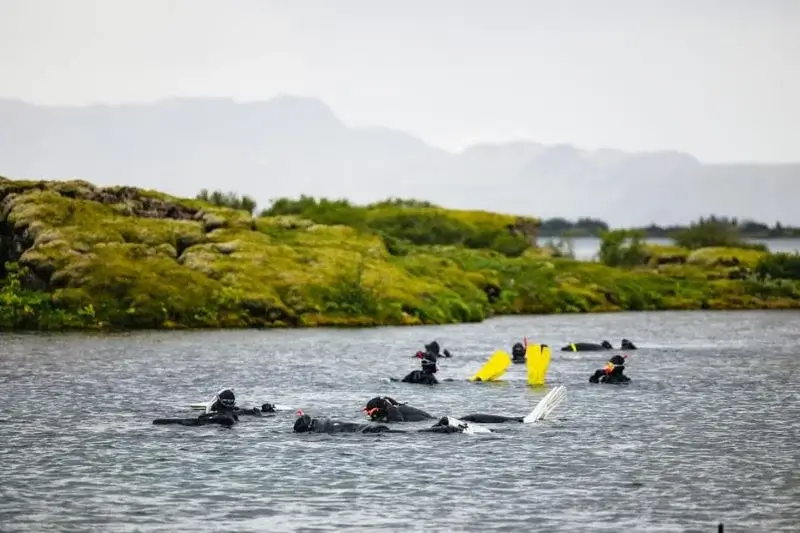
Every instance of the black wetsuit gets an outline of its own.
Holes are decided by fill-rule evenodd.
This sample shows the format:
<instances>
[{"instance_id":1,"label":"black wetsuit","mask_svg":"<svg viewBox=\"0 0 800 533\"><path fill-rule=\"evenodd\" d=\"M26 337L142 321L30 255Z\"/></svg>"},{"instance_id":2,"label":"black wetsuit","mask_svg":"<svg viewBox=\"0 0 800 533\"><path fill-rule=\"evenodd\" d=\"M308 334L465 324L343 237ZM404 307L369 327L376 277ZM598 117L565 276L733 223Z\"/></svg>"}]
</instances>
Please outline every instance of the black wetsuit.
<instances>
[{"instance_id":1,"label":"black wetsuit","mask_svg":"<svg viewBox=\"0 0 800 533\"><path fill-rule=\"evenodd\" d=\"M512 348L512 364L522 364L526 362L526 351L524 346L520 343L516 343Z\"/></svg>"},{"instance_id":2,"label":"black wetsuit","mask_svg":"<svg viewBox=\"0 0 800 533\"><path fill-rule=\"evenodd\" d=\"M455 427L448 424L446 418L440 419L437 423L430 427L412 431L398 430L392 429L385 425L367 424L363 424L348 422L341 422L326 418L311 418L308 414L298 418L295 423L293 430L297 433L326 433L330 434L335 433L399 433L422 432L445 433L462 433L467 428L461 427Z\"/></svg>"},{"instance_id":3,"label":"black wetsuit","mask_svg":"<svg viewBox=\"0 0 800 533\"><path fill-rule=\"evenodd\" d=\"M632 350L636 350L637 348L632 342L627 339L622 339L621 346L621 350L629 351Z\"/></svg>"},{"instance_id":4,"label":"black wetsuit","mask_svg":"<svg viewBox=\"0 0 800 533\"><path fill-rule=\"evenodd\" d=\"M619 384L628 383L632 380L624 374L624 366L617 366L609 372L604 369L598 369L589 379L589 383Z\"/></svg>"},{"instance_id":5,"label":"black wetsuit","mask_svg":"<svg viewBox=\"0 0 800 533\"><path fill-rule=\"evenodd\" d=\"M443 357L448 358L452 357L451 353L446 349L440 352L440 346L437 341L434 341L429 344L425 345L425 353L433 354L436 358Z\"/></svg>"},{"instance_id":6,"label":"black wetsuit","mask_svg":"<svg viewBox=\"0 0 800 533\"><path fill-rule=\"evenodd\" d=\"M485 414L470 414L459 418L461 421L485 424L513 422L518 422L522 423L525 417L521 416L513 417L501 415Z\"/></svg>"},{"instance_id":7,"label":"black wetsuit","mask_svg":"<svg viewBox=\"0 0 800 533\"><path fill-rule=\"evenodd\" d=\"M416 422L435 418L426 412L406 404L401 404L392 398L388 397L378 397L369 401L365 410L374 422L382 422L386 423L397 422ZM477 413L479 414L470 414L459 418L461 421L485 424L513 422L523 422L524 416L519 416L513 417L501 415L485 414Z\"/></svg>"},{"instance_id":8,"label":"black wetsuit","mask_svg":"<svg viewBox=\"0 0 800 533\"><path fill-rule=\"evenodd\" d=\"M438 384L439 382L434 375L438 370L437 362L438 358L436 355L430 352L424 352L421 357L421 369L412 371L401 380L398 380L405 383L413 383L431 385ZM395 378L389 378L393 381L399 381ZM453 379L446 379L443 381L453 381Z\"/></svg>"},{"instance_id":9,"label":"black wetsuit","mask_svg":"<svg viewBox=\"0 0 800 533\"><path fill-rule=\"evenodd\" d=\"M311 418L307 414L297 419L294 426L294 432L301 433L372 433L395 432L388 427L383 425L378 425L338 421L328 418Z\"/></svg>"},{"instance_id":10,"label":"black wetsuit","mask_svg":"<svg viewBox=\"0 0 800 533\"><path fill-rule=\"evenodd\" d=\"M401 382L408 383L413 383L431 385L439 383L434 374L420 370L414 370L402 379Z\"/></svg>"},{"instance_id":11,"label":"black wetsuit","mask_svg":"<svg viewBox=\"0 0 800 533\"><path fill-rule=\"evenodd\" d=\"M572 343L568 345L561 348L561 351L572 351L576 352L589 351L595 351L612 350L613 346L609 343L604 340L602 344L588 343Z\"/></svg>"},{"instance_id":12,"label":"black wetsuit","mask_svg":"<svg viewBox=\"0 0 800 533\"><path fill-rule=\"evenodd\" d=\"M378 397L369 401L365 409L368 413L373 421L378 422L416 422L435 418L426 412L408 405L399 403L392 398L388 397Z\"/></svg>"},{"instance_id":13,"label":"black wetsuit","mask_svg":"<svg viewBox=\"0 0 800 533\"><path fill-rule=\"evenodd\" d=\"M241 415L260 416L264 413L275 413L276 411L273 404L265 403L260 407L242 408L237 406L233 408L233 412L237 415ZM215 413L220 412L218 403L214 403L209 409L209 413Z\"/></svg>"},{"instance_id":14,"label":"black wetsuit","mask_svg":"<svg viewBox=\"0 0 800 533\"><path fill-rule=\"evenodd\" d=\"M216 424L229 427L238 422L238 416L234 413L229 411L223 412L205 413L195 418L165 418L152 420L154 425L171 425L194 426L200 426Z\"/></svg>"}]
</instances>

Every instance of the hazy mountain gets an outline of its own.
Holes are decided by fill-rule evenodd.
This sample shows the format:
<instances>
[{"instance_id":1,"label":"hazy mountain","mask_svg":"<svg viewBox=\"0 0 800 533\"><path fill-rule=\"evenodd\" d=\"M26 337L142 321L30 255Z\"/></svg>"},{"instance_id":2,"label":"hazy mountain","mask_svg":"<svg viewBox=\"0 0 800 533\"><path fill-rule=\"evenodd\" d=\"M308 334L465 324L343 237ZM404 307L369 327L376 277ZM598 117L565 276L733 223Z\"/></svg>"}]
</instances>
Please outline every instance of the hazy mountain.
<instances>
[{"instance_id":1,"label":"hazy mountain","mask_svg":"<svg viewBox=\"0 0 800 533\"><path fill-rule=\"evenodd\" d=\"M310 195L348 198L356 202L370 202L390 196L414 197L453 207L490 209L546 217L596 216L616 225L683 222L712 213L800 225L800 211L793 205L800 196L800 165L703 164L688 154L672 152L630 153L609 149L587 151L567 145L547 146L531 142L475 145L459 153L443 151L403 132L382 128L355 128L344 125L326 105L317 99L282 96L266 102L244 103L212 98L169 99L150 104L77 107L42 107L0 98L0 175L16 178L63 178L80 177L99 184L129 184L192 197L201 188L233 190L254 196L262 206L278 196Z\"/></svg>"}]
</instances>

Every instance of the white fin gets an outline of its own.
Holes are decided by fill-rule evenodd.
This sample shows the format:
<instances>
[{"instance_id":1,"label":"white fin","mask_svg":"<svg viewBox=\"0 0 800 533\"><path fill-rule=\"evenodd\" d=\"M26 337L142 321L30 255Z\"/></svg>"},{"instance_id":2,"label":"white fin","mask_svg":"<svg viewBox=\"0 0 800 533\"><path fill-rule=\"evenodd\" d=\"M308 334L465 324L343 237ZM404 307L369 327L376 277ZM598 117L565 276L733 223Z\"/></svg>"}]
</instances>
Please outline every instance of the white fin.
<instances>
[{"instance_id":1,"label":"white fin","mask_svg":"<svg viewBox=\"0 0 800 533\"><path fill-rule=\"evenodd\" d=\"M523 419L523 423L532 423L544 419L551 414L554 409L566 398L566 389L562 384L549 391L547 395L540 400L535 407L532 412Z\"/></svg>"},{"instance_id":2,"label":"white fin","mask_svg":"<svg viewBox=\"0 0 800 533\"><path fill-rule=\"evenodd\" d=\"M462 432L466 434L485 433L489 433L492 431L479 425L470 424L457 419L458 418L448 416L447 418L449 426L454 427L462 427L466 429Z\"/></svg>"}]
</instances>

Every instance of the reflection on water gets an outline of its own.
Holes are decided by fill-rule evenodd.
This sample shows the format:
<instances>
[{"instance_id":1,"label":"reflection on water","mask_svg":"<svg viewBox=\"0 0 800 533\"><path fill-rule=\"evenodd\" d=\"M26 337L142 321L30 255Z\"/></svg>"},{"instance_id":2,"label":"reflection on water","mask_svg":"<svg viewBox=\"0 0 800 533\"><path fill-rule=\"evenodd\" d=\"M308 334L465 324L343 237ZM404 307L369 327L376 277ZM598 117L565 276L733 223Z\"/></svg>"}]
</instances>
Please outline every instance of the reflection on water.
<instances>
[{"instance_id":1,"label":"reflection on water","mask_svg":"<svg viewBox=\"0 0 800 533\"><path fill-rule=\"evenodd\" d=\"M347 528L375 531L716 531L716 522L725 522L727 531L798 531L800 513L797 464L798 455L800 314L795 312L683 313L676 312L505 318L476 325L351 330L146 333L99 336L73 335L3 335L0 339L0 381L7 392L0 417L3 493L0 514L2 532L93 531L335 531ZM455 381L434 387L386 382L419 365L411 354L435 337L455 355L441 362L441 377L468 377L496 348L508 349L521 336L559 346L569 341L632 340L642 348L629 356L628 373L634 381L628 388L588 384L588 376L606 360L607 354L554 352L547 382L567 385L568 397L549 422L531 425L503 425L492 435L293 435L293 412L260 419L244 419L235 429L152 426L152 418L188 414L187 404L206 399L222 386L233 386L244 404L274 401L321 415L360 421L362 404L375 394L387 394L438 415L475 413L526 414L547 391L526 388L524 368L512 367L499 387Z\"/></svg>"}]
</instances>

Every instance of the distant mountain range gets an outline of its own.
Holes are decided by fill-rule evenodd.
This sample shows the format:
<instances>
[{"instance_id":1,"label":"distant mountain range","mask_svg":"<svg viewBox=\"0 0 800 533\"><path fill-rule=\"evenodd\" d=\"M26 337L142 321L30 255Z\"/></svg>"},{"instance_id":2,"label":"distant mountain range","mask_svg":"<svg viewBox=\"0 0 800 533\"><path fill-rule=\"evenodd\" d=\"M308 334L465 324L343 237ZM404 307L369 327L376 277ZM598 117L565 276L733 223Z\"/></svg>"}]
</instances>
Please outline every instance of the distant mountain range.
<instances>
[{"instance_id":1,"label":"distant mountain range","mask_svg":"<svg viewBox=\"0 0 800 533\"><path fill-rule=\"evenodd\" d=\"M265 102L239 103L229 99L205 98L168 99L149 104L97 105L82 107L44 107L0 98L0 174L13 178L82 178L100 185L125 184L156 189L182 196L194 196L201 188L230 190L251 195L264 207L273 198L303 194L347 199L362 204L391 196L422 199L449 207L485 209L548 218L597 217L614 226L685 223L704 215L715 214L800 225L800 164L703 164L690 155L676 152L630 153L608 149L588 151L567 145L547 146L532 142L479 144L455 154L429 145L414 136L392 129L351 127L340 121L326 104L314 98L281 96Z\"/></svg>"}]
</instances>

